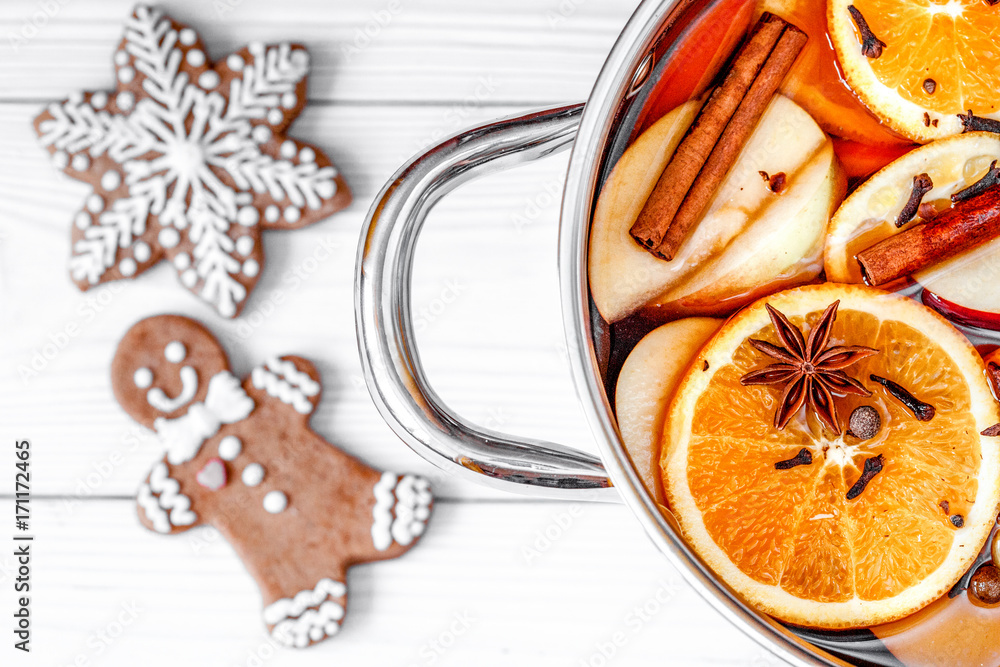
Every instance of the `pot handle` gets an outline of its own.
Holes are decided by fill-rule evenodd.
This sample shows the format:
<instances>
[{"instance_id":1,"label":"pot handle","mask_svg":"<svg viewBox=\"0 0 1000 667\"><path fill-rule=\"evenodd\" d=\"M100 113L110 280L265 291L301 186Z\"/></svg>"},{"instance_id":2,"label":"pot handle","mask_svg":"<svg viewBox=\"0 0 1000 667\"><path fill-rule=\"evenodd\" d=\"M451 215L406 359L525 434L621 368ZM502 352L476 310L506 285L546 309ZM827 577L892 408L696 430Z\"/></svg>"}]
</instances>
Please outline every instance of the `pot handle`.
<instances>
[{"instance_id":1,"label":"pot handle","mask_svg":"<svg viewBox=\"0 0 1000 667\"><path fill-rule=\"evenodd\" d=\"M413 255L426 215L439 200L461 184L477 177L552 154L569 146L575 137L583 109L582 104L537 111L476 127L452 137L407 162L382 189L370 211L362 237L356 267L355 303L357 334L366 383L377 408L394 432L413 450L444 471L509 491L569 499L613 500L618 497L599 458L559 445L531 439L515 438L472 425L453 413L428 384L414 342L410 294Z\"/></svg>"}]
</instances>

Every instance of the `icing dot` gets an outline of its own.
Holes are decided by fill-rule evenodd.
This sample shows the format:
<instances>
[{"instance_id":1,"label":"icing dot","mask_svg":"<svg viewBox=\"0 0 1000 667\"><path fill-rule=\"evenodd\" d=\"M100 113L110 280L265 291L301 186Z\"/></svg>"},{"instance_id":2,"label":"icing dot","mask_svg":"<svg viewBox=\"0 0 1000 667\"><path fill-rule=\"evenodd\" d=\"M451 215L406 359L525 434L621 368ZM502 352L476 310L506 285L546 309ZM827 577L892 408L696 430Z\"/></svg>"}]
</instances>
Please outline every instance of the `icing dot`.
<instances>
[{"instance_id":1,"label":"icing dot","mask_svg":"<svg viewBox=\"0 0 1000 667\"><path fill-rule=\"evenodd\" d=\"M332 637L334 635L339 631L339 625L334 622L329 622L323 627L327 635Z\"/></svg>"},{"instance_id":2,"label":"icing dot","mask_svg":"<svg viewBox=\"0 0 1000 667\"><path fill-rule=\"evenodd\" d=\"M332 197L337 192L337 186L335 181L331 179L328 181L321 181L317 183L316 188L317 194L322 198L327 199Z\"/></svg>"},{"instance_id":3,"label":"icing dot","mask_svg":"<svg viewBox=\"0 0 1000 667\"><path fill-rule=\"evenodd\" d=\"M282 512L286 509L288 502L286 495L280 491L271 491L264 496L263 503L264 509L270 513L275 514Z\"/></svg>"},{"instance_id":4,"label":"icing dot","mask_svg":"<svg viewBox=\"0 0 1000 667\"><path fill-rule=\"evenodd\" d=\"M187 357L187 351L183 343L175 340L167 344L164 349L164 355L166 359L172 363L180 363Z\"/></svg>"},{"instance_id":5,"label":"icing dot","mask_svg":"<svg viewBox=\"0 0 1000 667\"><path fill-rule=\"evenodd\" d=\"M52 162L55 167L59 169L64 169L69 165L69 159L68 154L62 151L58 151L52 154Z\"/></svg>"},{"instance_id":6,"label":"icing dot","mask_svg":"<svg viewBox=\"0 0 1000 667\"><path fill-rule=\"evenodd\" d=\"M186 253L180 253L174 257L173 262L176 269L180 271L183 271L189 268L191 264L191 260L190 256Z\"/></svg>"},{"instance_id":7,"label":"icing dot","mask_svg":"<svg viewBox=\"0 0 1000 667\"><path fill-rule=\"evenodd\" d=\"M242 270L245 275L252 278L258 274L259 270L259 263L252 259L248 259L243 263Z\"/></svg>"},{"instance_id":8,"label":"icing dot","mask_svg":"<svg viewBox=\"0 0 1000 667\"><path fill-rule=\"evenodd\" d=\"M124 258L119 264L119 270L122 276L129 277L134 275L137 269L137 265L134 259L130 258Z\"/></svg>"},{"instance_id":9,"label":"icing dot","mask_svg":"<svg viewBox=\"0 0 1000 667\"><path fill-rule=\"evenodd\" d=\"M283 142L280 148L280 152L281 156L287 159L293 158L296 154L297 148L294 142L290 140L286 140L288 141Z\"/></svg>"},{"instance_id":10,"label":"icing dot","mask_svg":"<svg viewBox=\"0 0 1000 667\"><path fill-rule=\"evenodd\" d=\"M108 97L106 93L102 91L98 91L92 95L90 101L92 106L97 109L103 109L106 105L108 101Z\"/></svg>"},{"instance_id":11,"label":"icing dot","mask_svg":"<svg viewBox=\"0 0 1000 667\"><path fill-rule=\"evenodd\" d=\"M86 201L86 207L93 213L97 213L103 210L105 202L103 198L96 194L91 194Z\"/></svg>"},{"instance_id":12,"label":"icing dot","mask_svg":"<svg viewBox=\"0 0 1000 667\"><path fill-rule=\"evenodd\" d=\"M311 147L305 146L307 147L303 147L299 153L299 160L306 163L314 161L316 156L314 151Z\"/></svg>"},{"instance_id":13,"label":"icing dot","mask_svg":"<svg viewBox=\"0 0 1000 667\"><path fill-rule=\"evenodd\" d=\"M263 481L265 473L264 469L259 463L251 463L244 468L241 478L244 484L250 487L254 487L258 485Z\"/></svg>"},{"instance_id":14,"label":"icing dot","mask_svg":"<svg viewBox=\"0 0 1000 667\"><path fill-rule=\"evenodd\" d=\"M69 101L75 105L79 105L79 104L83 103L83 92L77 91L72 93L69 97Z\"/></svg>"},{"instance_id":15,"label":"icing dot","mask_svg":"<svg viewBox=\"0 0 1000 667\"><path fill-rule=\"evenodd\" d=\"M122 67L118 70L117 75L120 82L124 84L129 84L134 80L135 74L135 70L131 67Z\"/></svg>"},{"instance_id":16,"label":"icing dot","mask_svg":"<svg viewBox=\"0 0 1000 667\"><path fill-rule=\"evenodd\" d=\"M91 219L89 215L85 212L81 212L77 213L74 219L74 222L77 228L81 230L87 229L91 223Z\"/></svg>"},{"instance_id":17,"label":"icing dot","mask_svg":"<svg viewBox=\"0 0 1000 667\"><path fill-rule=\"evenodd\" d=\"M242 442L235 436L230 435L223 438L219 443L219 456L226 461L232 461L242 452Z\"/></svg>"},{"instance_id":18,"label":"icing dot","mask_svg":"<svg viewBox=\"0 0 1000 667\"><path fill-rule=\"evenodd\" d=\"M124 111L129 111L133 106L135 102L134 95L129 91L123 91L117 95L116 100L117 106Z\"/></svg>"},{"instance_id":19,"label":"icing dot","mask_svg":"<svg viewBox=\"0 0 1000 667\"><path fill-rule=\"evenodd\" d=\"M231 70L237 71L242 70L245 65L244 61L238 54L232 54L227 57L226 62L227 67Z\"/></svg>"},{"instance_id":20,"label":"icing dot","mask_svg":"<svg viewBox=\"0 0 1000 667\"><path fill-rule=\"evenodd\" d=\"M272 223L277 222L280 217L280 209L275 205L270 205L265 208L264 215L266 221Z\"/></svg>"},{"instance_id":21,"label":"icing dot","mask_svg":"<svg viewBox=\"0 0 1000 667\"><path fill-rule=\"evenodd\" d=\"M149 260L151 256L151 250L149 245L145 242L139 241L134 245L132 250L133 256L138 262L145 262Z\"/></svg>"},{"instance_id":22,"label":"icing dot","mask_svg":"<svg viewBox=\"0 0 1000 667\"><path fill-rule=\"evenodd\" d=\"M161 246L165 248L173 248L179 243L180 237L179 233L174 228L162 228L158 235L158 240Z\"/></svg>"},{"instance_id":23,"label":"icing dot","mask_svg":"<svg viewBox=\"0 0 1000 667\"><path fill-rule=\"evenodd\" d=\"M259 220L259 212L256 208L249 206L240 209L237 214L237 222L241 225L247 227L256 225Z\"/></svg>"},{"instance_id":24,"label":"icing dot","mask_svg":"<svg viewBox=\"0 0 1000 667\"><path fill-rule=\"evenodd\" d=\"M181 281L183 285L189 288L193 288L197 283L198 279L197 272L193 269L188 269L181 274Z\"/></svg>"},{"instance_id":25,"label":"icing dot","mask_svg":"<svg viewBox=\"0 0 1000 667\"><path fill-rule=\"evenodd\" d=\"M289 206L284 211L284 217L287 222L293 224L299 221L301 216L301 212L298 208Z\"/></svg>"},{"instance_id":26,"label":"icing dot","mask_svg":"<svg viewBox=\"0 0 1000 667\"><path fill-rule=\"evenodd\" d=\"M186 59L189 64L194 67L200 67L204 65L206 60L205 55L200 49L193 49L187 52Z\"/></svg>"},{"instance_id":27,"label":"icing dot","mask_svg":"<svg viewBox=\"0 0 1000 667\"><path fill-rule=\"evenodd\" d=\"M194 30L190 28L185 28L180 31L179 36L179 40L183 45L190 46L194 44L197 40L197 36Z\"/></svg>"},{"instance_id":28,"label":"icing dot","mask_svg":"<svg viewBox=\"0 0 1000 667\"><path fill-rule=\"evenodd\" d=\"M135 385L139 388L145 389L151 386L153 379L152 371L148 368L144 367L140 367L135 372L133 378Z\"/></svg>"},{"instance_id":29,"label":"icing dot","mask_svg":"<svg viewBox=\"0 0 1000 667\"><path fill-rule=\"evenodd\" d=\"M129 56L124 50L120 50L115 53L114 58L114 63L119 66L125 66L129 61Z\"/></svg>"},{"instance_id":30,"label":"icing dot","mask_svg":"<svg viewBox=\"0 0 1000 667\"><path fill-rule=\"evenodd\" d=\"M220 78L217 72L213 70L207 70L200 75L198 82L201 87L208 90L216 88L220 83Z\"/></svg>"},{"instance_id":31,"label":"icing dot","mask_svg":"<svg viewBox=\"0 0 1000 667\"><path fill-rule=\"evenodd\" d=\"M287 109L291 109L295 107L297 103L297 96L291 92L287 92L282 95L281 100L281 105Z\"/></svg>"},{"instance_id":32,"label":"icing dot","mask_svg":"<svg viewBox=\"0 0 1000 667\"><path fill-rule=\"evenodd\" d=\"M121 185L121 176L117 171L108 169L103 175L100 182L103 189L109 192L116 190Z\"/></svg>"},{"instance_id":33,"label":"icing dot","mask_svg":"<svg viewBox=\"0 0 1000 667\"><path fill-rule=\"evenodd\" d=\"M77 171L84 171L88 169L90 165L90 161L87 155L83 153L79 153L72 158L72 168Z\"/></svg>"},{"instance_id":34,"label":"icing dot","mask_svg":"<svg viewBox=\"0 0 1000 667\"><path fill-rule=\"evenodd\" d=\"M246 256L252 252L254 245L254 239L250 236L243 236L236 240L236 249L241 255Z\"/></svg>"},{"instance_id":35,"label":"icing dot","mask_svg":"<svg viewBox=\"0 0 1000 667\"><path fill-rule=\"evenodd\" d=\"M284 119L284 114L280 109L276 108L272 108L267 115L267 119L269 123L273 125L277 125L281 123Z\"/></svg>"},{"instance_id":36,"label":"icing dot","mask_svg":"<svg viewBox=\"0 0 1000 667\"><path fill-rule=\"evenodd\" d=\"M259 144L265 143L271 139L272 134L270 128L265 125L257 125L252 131L252 137L255 142Z\"/></svg>"},{"instance_id":37,"label":"icing dot","mask_svg":"<svg viewBox=\"0 0 1000 667\"><path fill-rule=\"evenodd\" d=\"M256 40L251 42L248 46L248 50L252 53L259 53L263 51L264 47L263 42Z\"/></svg>"},{"instance_id":38,"label":"icing dot","mask_svg":"<svg viewBox=\"0 0 1000 667\"><path fill-rule=\"evenodd\" d=\"M323 629L317 626L313 626L309 631L309 636L311 640L317 642L321 640L325 635Z\"/></svg>"},{"instance_id":39,"label":"icing dot","mask_svg":"<svg viewBox=\"0 0 1000 667\"><path fill-rule=\"evenodd\" d=\"M290 57L292 64L299 68L307 67L309 63L309 57L308 52L302 49L298 49L293 51Z\"/></svg>"}]
</instances>

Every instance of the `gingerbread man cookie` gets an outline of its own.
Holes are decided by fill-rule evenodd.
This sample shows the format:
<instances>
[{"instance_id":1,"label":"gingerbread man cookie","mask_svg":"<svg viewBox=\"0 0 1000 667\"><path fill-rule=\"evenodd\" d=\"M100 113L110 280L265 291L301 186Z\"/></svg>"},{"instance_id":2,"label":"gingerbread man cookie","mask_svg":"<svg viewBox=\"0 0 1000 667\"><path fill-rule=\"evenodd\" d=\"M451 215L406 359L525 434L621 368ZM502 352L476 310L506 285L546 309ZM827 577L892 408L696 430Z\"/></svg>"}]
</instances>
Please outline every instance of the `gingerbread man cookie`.
<instances>
[{"instance_id":1,"label":"gingerbread man cookie","mask_svg":"<svg viewBox=\"0 0 1000 667\"><path fill-rule=\"evenodd\" d=\"M433 504L428 481L415 476L376 471L327 443L309 428L309 418L321 396L319 373L308 360L292 356L270 359L241 382L231 374L225 353L213 335L198 323L182 316L162 315L140 321L124 335L112 363L112 386L118 402L138 423L155 430L165 451L137 492L139 521L150 530L172 535L200 525L213 525L228 540L260 587L264 605L263 619L277 641L302 648L338 633L347 602L346 571L351 565L398 557L414 546L423 532Z\"/></svg>"},{"instance_id":2,"label":"gingerbread man cookie","mask_svg":"<svg viewBox=\"0 0 1000 667\"><path fill-rule=\"evenodd\" d=\"M287 128L305 106L309 55L302 45L253 43L213 65L197 32L154 9L139 5L125 25L124 36L113 55L116 77L116 90L80 93L48 107L33 120L41 145L48 149L55 166L94 189L73 219L70 273L81 290L109 281L138 276L164 258L175 266L181 284L211 304L225 317L238 316L258 279L264 262L261 229L292 229L309 225L349 205L351 191L329 159L318 148L286 136Z\"/></svg>"}]
</instances>

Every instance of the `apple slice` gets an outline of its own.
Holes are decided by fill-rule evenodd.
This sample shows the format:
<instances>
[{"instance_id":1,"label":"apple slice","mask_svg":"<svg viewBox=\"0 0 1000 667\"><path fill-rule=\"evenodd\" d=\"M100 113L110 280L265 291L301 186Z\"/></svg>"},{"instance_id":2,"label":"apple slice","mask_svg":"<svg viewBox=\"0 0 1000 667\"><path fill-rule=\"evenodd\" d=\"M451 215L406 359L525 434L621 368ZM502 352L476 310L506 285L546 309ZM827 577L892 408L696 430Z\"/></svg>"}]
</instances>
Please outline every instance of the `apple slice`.
<instances>
[{"instance_id":1,"label":"apple slice","mask_svg":"<svg viewBox=\"0 0 1000 667\"><path fill-rule=\"evenodd\" d=\"M922 297L923 302L957 323L1000 332L1000 239L995 239L936 265L915 275L916 280L925 288Z\"/></svg>"},{"instance_id":2,"label":"apple slice","mask_svg":"<svg viewBox=\"0 0 1000 667\"><path fill-rule=\"evenodd\" d=\"M589 270L591 291L597 308L607 321L616 322L677 287L705 264L746 240L744 234L755 228L771 228L775 221L767 217L779 214L772 204L785 199L823 197L819 205L790 212L815 216L808 220L788 220L796 251L773 253L754 266L754 280L763 287L803 258L824 235L828 209L835 205L842 192L839 186L822 193L823 179L800 180L798 172L821 156L829 154L828 169L837 169L829 149L830 142L810 116L790 99L776 95L690 237L684 242L673 260L667 262L648 253L628 233L675 149L698 111L699 103L691 101L670 112L637 139L622 156L604 186L596 206L590 238ZM716 312L725 312L743 304L733 300L745 289L741 284L736 293L723 286L713 295L727 303ZM771 174L785 173L789 185L779 194L772 193L760 172ZM801 276L797 282L806 282L818 273L818 266L812 274ZM805 194L798 189L814 188Z\"/></svg>"},{"instance_id":3,"label":"apple slice","mask_svg":"<svg viewBox=\"0 0 1000 667\"><path fill-rule=\"evenodd\" d=\"M616 411L619 428L626 450L647 491L660 504L665 503L660 478L659 453L662 428L669 402L680 380L691 361L720 326L722 320L707 318L689 318L664 324L643 337L626 359L619 376L616 389Z\"/></svg>"},{"instance_id":4,"label":"apple slice","mask_svg":"<svg viewBox=\"0 0 1000 667\"><path fill-rule=\"evenodd\" d=\"M831 142L826 142L812 160L795 175L782 195L772 199L749 227L719 255L703 263L696 272L647 306L644 314L655 320L682 314L714 315L733 311L767 294L812 280L822 271L824 242L827 221L846 191L846 180L838 167Z\"/></svg>"}]
</instances>

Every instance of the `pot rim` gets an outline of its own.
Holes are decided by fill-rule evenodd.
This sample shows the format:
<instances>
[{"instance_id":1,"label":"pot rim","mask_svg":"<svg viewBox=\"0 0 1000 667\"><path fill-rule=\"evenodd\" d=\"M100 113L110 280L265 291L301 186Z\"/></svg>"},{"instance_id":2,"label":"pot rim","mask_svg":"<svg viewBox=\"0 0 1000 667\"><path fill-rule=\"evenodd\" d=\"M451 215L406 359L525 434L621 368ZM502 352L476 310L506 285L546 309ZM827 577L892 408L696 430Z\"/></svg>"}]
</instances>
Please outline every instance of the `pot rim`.
<instances>
[{"instance_id":1,"label":"pot rim","mask_svg":"<svg viewBox=\"0 0 1000 667\"><path fill-rule=\"evenodd\" d=\"M623 100L632 92L634 78L649 71L649 57L665 25L684 0L642 0L610 51L588 99L571 153L561 209L558 253L563 322L572 373L577 392L609 475L623 500L658 549L665 554L687 582L725 618L752 639L791 664L803 666L849 665L791 633L776 621L752 610L736 597L690 549L660 511L654 499L649 496L628 459L606 391L594 345L587 266L589 231L599 177Z\"/></svg>"}]
</instances>

